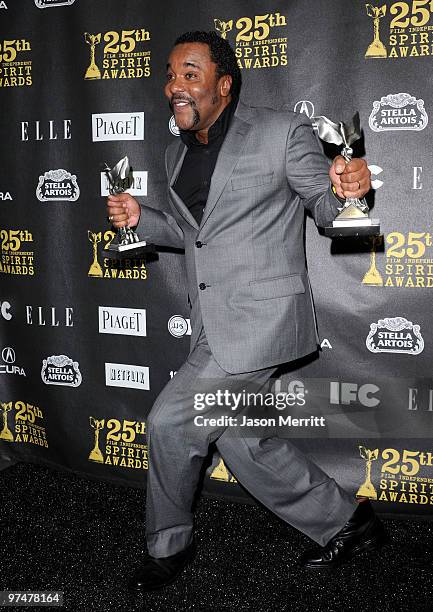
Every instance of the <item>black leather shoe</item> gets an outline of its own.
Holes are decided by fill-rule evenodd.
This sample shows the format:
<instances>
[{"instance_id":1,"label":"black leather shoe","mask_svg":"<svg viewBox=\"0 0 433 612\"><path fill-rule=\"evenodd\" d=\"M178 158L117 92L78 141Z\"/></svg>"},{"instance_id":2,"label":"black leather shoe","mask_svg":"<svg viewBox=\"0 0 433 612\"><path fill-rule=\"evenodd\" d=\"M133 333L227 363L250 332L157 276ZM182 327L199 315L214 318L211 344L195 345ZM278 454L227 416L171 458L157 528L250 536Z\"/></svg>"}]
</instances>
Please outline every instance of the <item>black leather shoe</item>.
<instances>
[{"instance_id":1,"label":"black leather shoe","mask_svg":"<svg viewBox=\"0 0 433 612\"><path fill-rule=\"evenodd\" d=\"M145 592L160 589L174 582L183 569L194 557L196 550L196 546L194 542L185 549L171 556L163 558L155 558L148 555L143 564L134 574L129 583L130 589L140 590Z\"/></svg>"},{"instance_id":2,"label":"black leather shoe","mask_svg":"<svg viewBox=\"0 0 433 612\"><path fill-rule=\"evenodd\" d=\"M300 558L301 565L309 569L322 569L331 568L339 565L348 559L363 551L371 551L378 550L390 540L381 521L377 518L369 501L364 501L359 503L357 508L352 516L342 529L323 547L307 550Z\"/></svg>"}]
</instances>

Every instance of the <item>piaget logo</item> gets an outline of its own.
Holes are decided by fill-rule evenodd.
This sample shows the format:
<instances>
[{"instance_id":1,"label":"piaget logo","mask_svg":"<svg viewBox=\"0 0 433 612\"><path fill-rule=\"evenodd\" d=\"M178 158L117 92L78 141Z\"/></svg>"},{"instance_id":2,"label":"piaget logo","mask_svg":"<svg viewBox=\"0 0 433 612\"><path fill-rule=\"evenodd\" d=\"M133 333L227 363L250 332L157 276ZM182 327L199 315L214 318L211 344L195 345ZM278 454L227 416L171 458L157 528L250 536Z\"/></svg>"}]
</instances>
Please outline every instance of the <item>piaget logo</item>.
<instances>
[{"instance_id":1,"label":"piaget logo","mask_svg":"<svg viewBox=\"0 0 433 612\"><path fill-rule=\"evenodd\" d=\"M109 141L144 140L144 112L138 112L134 113L114 113L92 114L92 137L94 142Z\"/></svg>"},{"instance_id":2,"label":"piaget logo","mask_svg":"<svg viewBox=\"0 0 433 612\"><path fill-rule=\"evenodd\" d=\"M429 56L433 55L432 17L433 5L432 0L412 0L408 2L399 1L391 3L388 11L388 4L377 6L370 4L365 4L367 16L371 19L373 38L364 54L367 59L400 59ZM363 12L365 3L361 3L362 9Z\"/></svg>"},{"instance_id":3,"label":"piaget logo","mask_svg":"<svg viewBox=\"0 0 433 612\"><path fill-rule=\"evenodd\" d=\"M366 345L369 351L373 353L402 353L412 355L418 355L424 350L424 341L420 332L420 326L412 323L403 317L396 317L394 318L386 318L370 325L370 331L366 340Z\"/></svg>"},{"instance_id":4,"label":"piaget logo","mask_svg":"<svg viewBox=\"0 0 433 612\"><path fill-rule=\"evenodd\" d=\"M76 176L63 169L46 171L43 175L39 176L39 180L36 190L36 196L38 200L42 202L53 201L69 201L73 202L78 200L80 194L80 190L78 185Z\"/></svg>"},{"instance_id":5,"label":"piaget logo","mask_svg":"<svg viewBox=\"0 0 433 612\"><path fill-rule=\"evenodd\" d=\"M417 450L386 448L382 452L379 448L371 449L359 445L359 456L365 461L364 478L357 492L357 497L365 497L382 502L402 503L420 505L433 505L433 481L431 469L433 462L433 453Z\"/></svg>"},{"instance_id":6,"label":"piaget logo","mask_svg":"<svg viewBox=\"0 0 433 612\"><path fill-rule=\"evenodd\" d=\"M15 39L11 40L0 40L0 87L11 87L32 86L32 62L28 55L31 50L31 44L29 40L25 39Z\"/></svg>"},{"instance_id":7,"label":"piaget logo","mask_svg":"<svg viewBox=\"0 0 433 612\"><path fill-rule=\"evenodd\" d=\"M394 130L408 130L421 131L428 125L428 117L424 107L424 100L420 99L419 100L407 93L399 93L397 94L390 94L381 98L380 101L373 101L373 109L369 118L369 126L373 131L380 132Z\"/></svg>"},{"instance_id":8,"label":"piaget logo","mask_svg":"<svg viewBox=\"0 0 433 612\"><path fill-rule=\"evenodd\" d=\"M48 443L45 428L43 424L44 417L41 408L23 401L0 402L1 418L1 422L0 441L9 442L19 444L29 444L48 448Z\"/></svg>"},{"instance_id":9,"label":"piaget logo","mask_svg":"<svg viewBox=\"0 0 433 612\"><path fill-rule=\"evenodd\" d=\"M286 32L287 20L285 16L277 12L269 14L242 17L235 21L231 19L225 21L218 18L214 18L214 27L223 39L227 39L233 37L235 52L239 67L243 69L274 68L281 66L287 66L287 40Z\"/></svg>"},{"instance_id":10,"label":"piaget logo","mask_svg":"<svg viewBox=\"0 0 433 612\"><path fill-rule=\"evenodd\" d=\"M99 333L112 334L139 336L146 336L146 309L123 308L103 306L99 306L98 312L99 316Z\"/></svg>"},{"instance_id":11,"label":"piaget logo","mask_svg":"<svg viewBox=\"0 0 433 612\"><path fill-rule=\"evenodd\" d=\"M396 231L387 234L385 238L385 258L383 266L377 259L377 251L382 250L381 238L371 240L370 267L364 276L362 282L367 285L400 288L409 288L414 289L433 288L433 256L430 252L433 243L431 233L426 231L416 232L411 231L403 233Z\"/></svg>"},{"instance_id":12,"label":"piaget logo","mask_svg":"<svg viewBox=\"0 0 433 612\"><path fill-rule=\"evenodd\" d=\"M148 450L146 440L146 425L144 421L109 419L97 419L92 416L89 417L91 431L93 430L92 448L88 457L89 461L121 468L138 469L148 469Z\"/></svg>"},{"instance_id":13,"label":"piaget logo","mask_svg":"<svg viewBox=\"0 0 433 612\"><path fill-rule=\"evenodd\" d=\"M123 258L118 260L103 256L99 260L99 255L98 248L106 251L117 234L111 230L96 232L88 230L88 239L92 246L92 258L88 272L88 277L121 280L147 280L147 271L144 260L139 258Z\"/></svg>"},{"instance_id":14,"label":"piaget logo","mask_svg":"<svg viewBox=\"0 0 433 612\"><path fill-rule=\"evenodd\" d=\"M88 32L84 33L84 39L90 48L90 60L84 76L85 80L112 79L129 79L148 78L151 73L151 51L145 47L150 40L150 32L143 28L129 30L113 31L93 34Z\"/></svg>"},{"instance_id":15,"label":"piaget logo","mask_svg":"<svg viewBox=\"0 0 433 612\"><path fill-rule=\"evenodd\" d=\"M21 250L25 243L33 242L33 234L27 230L1 229L0 232L1 250L0 269L0 273L33 276L35 272L34 265L34 251Z\"/></svg>"}]
</instances>

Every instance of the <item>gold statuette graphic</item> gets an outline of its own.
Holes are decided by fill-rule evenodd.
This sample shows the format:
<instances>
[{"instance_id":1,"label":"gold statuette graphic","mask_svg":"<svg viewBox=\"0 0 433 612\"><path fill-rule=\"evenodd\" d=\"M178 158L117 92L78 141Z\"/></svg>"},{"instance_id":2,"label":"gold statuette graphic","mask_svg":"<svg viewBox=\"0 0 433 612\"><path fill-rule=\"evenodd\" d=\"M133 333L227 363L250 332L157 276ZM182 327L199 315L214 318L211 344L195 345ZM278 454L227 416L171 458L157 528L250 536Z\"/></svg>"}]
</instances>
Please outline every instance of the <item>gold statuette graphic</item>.
<instances>
[{"instance_id":1,"label":"gold statuette graphic","mask_svg":"<svg viewBox=\"0 0 433 612\"><path fill-rule=\"evenodd\" d=\"M387 58L387 52L386 48L382 42L379 37L379 20L385 16L386 12L386 5L379 7L375 7L370 4L366 4L367 15L373 19L374 37L365 54L366 58Z\"/></svg>"},{"instance_id":2,"label":"gold statuette graphic","mask_svg":"<svg viewBox=\"0 0 433 612\"><path fill-rule=\"evenodd\" d=\"M218 464L213 470L210 476L210 478L222 481L229 482L229 474L227 469L222 458L220 458L220 460Z\"/></svg>"},{"instance_id":3,"label":"gold statuette graphic","mask_svg":"<svg viewBox=\"0 0 433 612\"><path fill-rule=\"evenodd\" d=\"M360 486L356 494L356 497L366 497L370 499L377 500L377 494L374 486L371 481L371 469L372 461L378 460L379 449L370 450L360 445L359 447L360 455L366 462L366 475L364 483Z\"/></svg>"},{"instance_id":4,"label":"gold statuette graphic","mask_svg":"<svg viewBox=\"0 0 433 612\"><path fill-rule=\"evenodd\" d=\"M95 46L100 43L101 39L101 34L90 34L86 32L84 35L86 43L90 45L90 63L86 71L84 79L88 80L101 79L101 74L99 69L95 62Z\"/></svg>"},{"instance_id":5,"label":"gold statuette graphic","mask_svg":"<svg viewBox=\"0 0 433 612\"><path fill-rule=\"evenodd\" d=\"M97 233L91 232L89 229L88 234L88 240L92 243L93 249L93 260L90 267L88 272L88 276L97 277L103 277L103 272L97 258L97 245L101 240L101 232Z\"/></svg>"},{"instance_id":6,"label":"gold statuette graphic","mask_svg":"<svg viewBox=\"0 0 433 612\"><path fill-rule=\"evenodd\" d=\"M376 247L380 244L382 237L372 237L371 241L372 247L370 254L370 267L364 276L362 283L367 285L378 286L383 286L383 279L381 275L376 266Z\"/></svg>"},{"instance_id":7,"label":"gold statuette graphic","mask_svg":"<svg viewBox=\"0 0 433 612\"><path fill-rule=\"evenodd\" d=\"M94 430L94 436L95 440L94 447L89 455L89 460L101 463L105 462L104 461L103 456L99 448L99 433L104 427L105 420L103 419L98 421L91 416L89 417L91 426Z\"/></svg>"},{"instance_id":8,"label":"gold statuette graphic","mask_svg":"<svg viewBox=\"0 0 433 612\"><path fill-rule=\"evenodd\" d=\"M221 37L221 38L226 39L227 35L228 32L232 30L233 24L233 20L231 20L227 22L222 21L218 19L214 19L214 22L215 28L219 33Z\"/></svg>"},{"instance_id":9,"label":"gold statuette graphic","mask_svg":"<svg viewBox=\"0 0 433 612\"><path fill-rule=\"evenodd\" d=\"M375 219L370 219L368 214L369 208L364 198L360 199L351 197L343 201L338 213L331 226L325 227L325 235L332 237L351 236L380 235L380 227L379 220ZM353 150L351 147L361 136L359 113L357 112L349 122L345 123L341 122L335 123L323 115L312 118L317 127L319 138L325 142L339 146L343 145L341 153L347 163L352 160Z\"/></svg>"},{"instance_id":10,"label":"gold statuette graphic","mask_svg":"<svg viewBox=\"0 0 433 612\"><path fill-rule=\"evenodd\" d=\"M5 403L1 403L1 408L3 412L3 428L0 434L0 440L5 440L13 443L14 439L13 435L8 426L8 413L12 408L12 402L8 404Z\"/></svg>"}]
</instances>

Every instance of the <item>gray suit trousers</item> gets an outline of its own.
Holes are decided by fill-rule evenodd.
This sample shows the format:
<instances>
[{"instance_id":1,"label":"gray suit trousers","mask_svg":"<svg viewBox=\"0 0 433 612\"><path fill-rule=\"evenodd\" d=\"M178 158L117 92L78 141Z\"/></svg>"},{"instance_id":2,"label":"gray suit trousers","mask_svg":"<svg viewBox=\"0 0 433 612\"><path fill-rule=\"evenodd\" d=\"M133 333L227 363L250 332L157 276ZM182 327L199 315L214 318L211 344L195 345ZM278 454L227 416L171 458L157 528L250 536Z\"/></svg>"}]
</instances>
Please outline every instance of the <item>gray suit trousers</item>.
<instances>
[{"instance_id":1,"label":"gray suit trousers","mask_svg":"<svg viewBox=\"0 0 433 612\"><path fill-rule=\"evenodd\" d=\"M193 522L192 505L202 466L211 442L215 442L226 464L242 485L257 499L281 518L322 545L340 530L355 510L357 502L289 441L270 434L258 438L256 429L248 431L244 428L220 425L194 426L194 418L199 414L204 417L216 414L211 408L198 411L194 408L194 393L214 393L223 388L232 391L252 390L257 391L265 385L277 368L272 367L245 374L230 374L221 369L213 357L202 329L197 343L185 362L159 395L148 418L147 425L149 452L149 467L147 484L146 533L148 552L155 557L164 557L172 555L189 545L193 536ZM226 409L225 414L232 412Z\"/></svg>"}]
</instances>

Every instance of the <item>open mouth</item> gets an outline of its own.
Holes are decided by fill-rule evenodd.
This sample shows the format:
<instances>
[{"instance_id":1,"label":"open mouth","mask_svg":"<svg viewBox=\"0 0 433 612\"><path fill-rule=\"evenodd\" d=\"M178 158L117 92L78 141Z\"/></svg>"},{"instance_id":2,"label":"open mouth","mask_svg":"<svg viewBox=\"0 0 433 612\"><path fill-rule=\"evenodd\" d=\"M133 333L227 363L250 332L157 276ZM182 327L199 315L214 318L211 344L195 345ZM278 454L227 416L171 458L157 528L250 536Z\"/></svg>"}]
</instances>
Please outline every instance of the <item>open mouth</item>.
<instances>
[{"instance_id":1,"label":"open mouth","mask_svg":"<svg viewBox=\"0 0 433 612\"><path fill-rule=\"evenodd\" d=\"M192 105L189 101L182 99L176 99L172 101L172 107L175 112L178 112L183 110Z\"/></svg>"}]
</instances>

